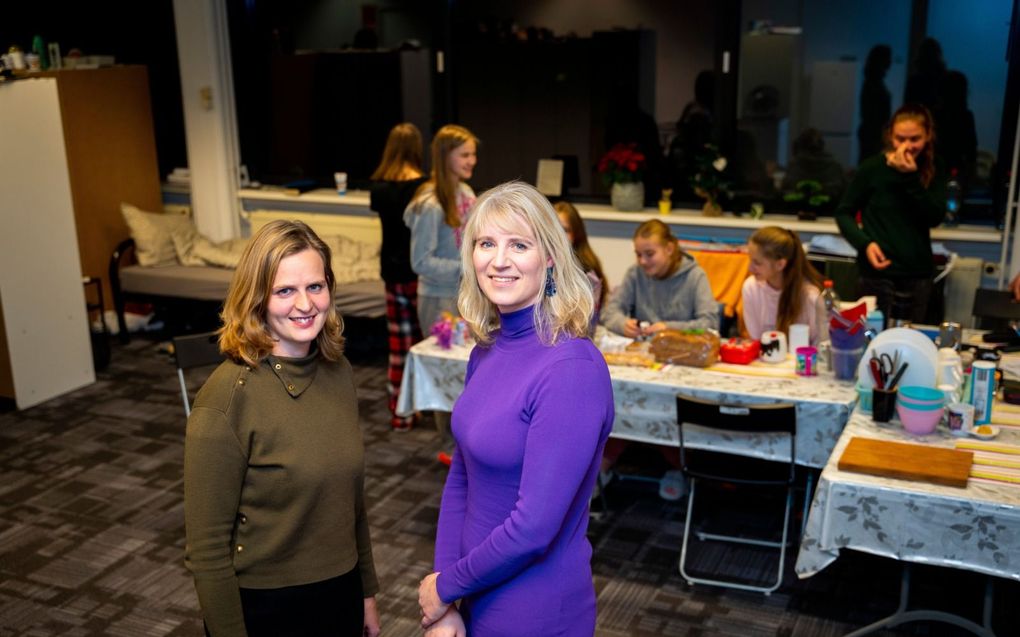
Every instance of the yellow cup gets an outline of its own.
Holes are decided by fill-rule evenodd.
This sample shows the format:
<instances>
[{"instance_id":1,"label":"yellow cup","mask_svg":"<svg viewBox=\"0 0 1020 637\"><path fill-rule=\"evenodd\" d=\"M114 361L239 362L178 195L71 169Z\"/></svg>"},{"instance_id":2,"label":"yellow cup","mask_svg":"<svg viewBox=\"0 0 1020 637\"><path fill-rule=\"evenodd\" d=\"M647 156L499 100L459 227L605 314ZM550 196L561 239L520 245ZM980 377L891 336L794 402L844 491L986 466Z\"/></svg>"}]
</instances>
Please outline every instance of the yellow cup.
<instances>
[{"instance_id":1,"label":"yellow cup","mask_svg":"<svg viewBox=\"0 0 1020 637\"><path fill-rule=\"evenodd\" d=\"M661 214L665 215L670 213L672 208L671 200L660 200L658 203L659 210Z\"/></svg>"}]
</instances>

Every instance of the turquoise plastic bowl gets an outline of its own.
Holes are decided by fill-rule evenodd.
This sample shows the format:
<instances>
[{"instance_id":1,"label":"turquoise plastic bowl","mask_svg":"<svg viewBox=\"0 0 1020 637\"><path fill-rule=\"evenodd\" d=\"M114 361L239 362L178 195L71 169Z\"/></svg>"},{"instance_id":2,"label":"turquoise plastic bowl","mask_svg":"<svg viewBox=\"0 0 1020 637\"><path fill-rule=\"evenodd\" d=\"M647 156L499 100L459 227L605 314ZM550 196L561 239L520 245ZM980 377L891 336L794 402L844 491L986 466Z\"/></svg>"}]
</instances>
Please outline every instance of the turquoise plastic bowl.
<instances>
[{"instance_id":1,"label":"turquoise plastic bowl","mask_svg":"<svg viewBox=\"0 0 1020 637\"><path fill-rule=\"evenodd\" d=\"M918 411L932 411L941 410L945 407L943 403L918 403L897 397L897 404Z\"/></svg>"},{"instance_id":2,"label":"turquoise plastic bowl","mask_svg":"<svg viewBox=\"0 0 1020 637\"><path fill-rule=\"evenodd\" d=\"M944 401L944 396L943 392L937 389L923 386L902 386L897 389L898 396L907 399L913 403L919 404L926 403L937 403L941 405Z\"/></svg>"}]
</instances>

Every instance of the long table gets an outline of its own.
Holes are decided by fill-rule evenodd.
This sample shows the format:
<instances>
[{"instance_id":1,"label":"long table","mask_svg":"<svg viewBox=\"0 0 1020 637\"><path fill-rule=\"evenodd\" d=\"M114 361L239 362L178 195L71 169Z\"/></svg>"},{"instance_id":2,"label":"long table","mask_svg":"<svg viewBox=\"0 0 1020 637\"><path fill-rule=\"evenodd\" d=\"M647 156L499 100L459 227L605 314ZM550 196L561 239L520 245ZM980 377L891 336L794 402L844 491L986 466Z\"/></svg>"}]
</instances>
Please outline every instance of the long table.
<instances>
[{"instance_id":1,"label":"long table","mask_svg":"<svg viewBox=\"0 0 1020 637\"><path fill-rule=\"evenodd\" d=\"M675 397L679 393L698 398L736 403L762 403L793 402L797 407L798 431L796 442L796 463L818 469L824 467L856 402L856 393L852 383L836 380L830 375L782 378L756 375L753 369L731 373L672 365L659 370L639 367L610 366L616 411L612 437L663 445L679 445ZM472 345L443 348L431 337L413 346L406 361L397 412L402 415L425 410L451 411L463 388L467 361ZM749 456L777 460L789 460L789 445L782 438L753 434L728 436L724 441L710 434L692 431L685 435L685 443L694 447L720 449Z\"/></svg>"},{"instance_id":2,"label":"long table","mask_svg":"<svg viewBox=\"0 0 1020 637\"><path fill-rule=\"evenodd\" d=\"M838 461L853 436L953 448L957 439L940 426L933 434L921 437L909 436L898 423L878 424L868 415L855 410L821 474L810 509L795 568L800 578L813 576L837 559L842 549L853 549L911 563L922 563L962 569L1020 581L1020 485L970 478L965 488L954 487L847 472L838 469ZM990 582L986 597L984 626L940 611L906 610L909 587L909 568L905 568L899 609L894 614L853 634L861 635L909 621L925 619L951 623L981 635L990 635ZM1020 427L1002 426L995 442L1020 446Z\"/></svg>"}]
</instances>

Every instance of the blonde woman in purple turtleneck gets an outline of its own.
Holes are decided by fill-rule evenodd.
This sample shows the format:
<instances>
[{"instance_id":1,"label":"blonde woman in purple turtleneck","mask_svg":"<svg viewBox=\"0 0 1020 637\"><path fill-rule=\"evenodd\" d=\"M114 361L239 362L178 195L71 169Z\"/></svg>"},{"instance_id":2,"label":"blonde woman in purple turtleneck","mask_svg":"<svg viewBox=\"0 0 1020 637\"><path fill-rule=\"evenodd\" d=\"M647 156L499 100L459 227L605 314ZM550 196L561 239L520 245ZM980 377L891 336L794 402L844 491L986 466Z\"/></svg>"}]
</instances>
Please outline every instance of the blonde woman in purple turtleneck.
<instances>
[{"instance_id":1,"label":"blonde woman in purple turtleneck","mask_svg":"<svg viewBox=\"0 0 1020 637\"><path fill-rule=\"evenodd\" d=\"M478 341L468 364L464 391L454 407L452 423L457 447L442 497L433 573L423 579L418 593L428 637L527 635L589 637L594 633L596 612L590 560L592 549L586 537L589 499L615 413L608 366L587 335L594 304L591 287L547 199L526 183L510 182L482 194L465 228L462 250L463 275L458 307Z\"/></svg>"}]
</instances>

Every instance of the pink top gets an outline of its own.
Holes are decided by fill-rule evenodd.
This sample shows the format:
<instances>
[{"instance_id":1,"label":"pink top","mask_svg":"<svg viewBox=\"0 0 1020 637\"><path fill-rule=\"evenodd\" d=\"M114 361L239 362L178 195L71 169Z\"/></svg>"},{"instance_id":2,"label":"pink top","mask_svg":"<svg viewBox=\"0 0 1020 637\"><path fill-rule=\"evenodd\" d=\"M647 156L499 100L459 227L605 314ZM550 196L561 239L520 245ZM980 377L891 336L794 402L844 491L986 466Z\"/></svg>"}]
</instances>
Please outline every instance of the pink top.
<instances>
[{"instance_id":1,"label":"pink top","mask_svg":"<svg viewBox=\"0 0 1020 637\"><path fill-rule=\"evenodd\" d=\"M775 330L777 323L778 305L781 291L773 288L763 281L759 281L752 275L747 278L742 285L743 321L750 338L760 339L762 333ZM810 283L803 286L804 301L801 311L794 323L809 324L811 345L817 345L822 334L817 318L821 314L817 310L820 294L819 289Z\"/></svg>"}]
</instances>

